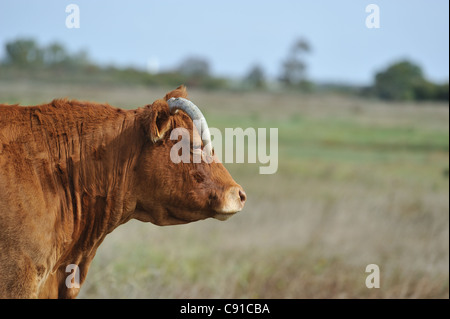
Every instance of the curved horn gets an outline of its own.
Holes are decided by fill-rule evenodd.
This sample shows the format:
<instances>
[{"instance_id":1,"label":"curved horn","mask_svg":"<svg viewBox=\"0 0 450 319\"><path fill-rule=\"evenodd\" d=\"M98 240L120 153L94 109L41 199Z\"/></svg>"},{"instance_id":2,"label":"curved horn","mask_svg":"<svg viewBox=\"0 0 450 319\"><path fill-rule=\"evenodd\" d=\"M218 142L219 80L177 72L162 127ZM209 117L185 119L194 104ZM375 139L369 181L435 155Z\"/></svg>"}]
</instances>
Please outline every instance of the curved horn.
<instances>
[{"instance_id":1,"label":"curved horn","mask_svg":"<svg viewBox=\"0 0 450 319\"><path fill-rule=\"evenodd\" d=\"M170 110L172 114L175 114L177 110L181 110L188 114L193 121L198 131L201 136L204 146L204 152L209 155L212 155L211 135L205 117L197 106L189 100L180 97L178 98L171 98L167 101Z\"/></svg>"}]
</instances>

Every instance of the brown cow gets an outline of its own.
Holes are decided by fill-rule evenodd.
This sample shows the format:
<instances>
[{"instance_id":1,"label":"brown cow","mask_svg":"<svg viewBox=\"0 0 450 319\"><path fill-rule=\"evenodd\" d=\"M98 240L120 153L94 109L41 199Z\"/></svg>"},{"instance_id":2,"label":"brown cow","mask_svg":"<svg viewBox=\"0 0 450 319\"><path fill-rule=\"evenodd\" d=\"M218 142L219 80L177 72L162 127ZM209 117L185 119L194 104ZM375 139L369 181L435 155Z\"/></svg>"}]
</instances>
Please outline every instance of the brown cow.
<instances>
[{"instance_id":1,"label":"brown cow","mask_svg":"<svg viewBox=\"0 0 450 319\"><path fill-rule=\"evenodd\" d=\"M0 105L0 298L75 298L80 290L76 285L66 283L69 275L77 275L82 285L97 249L108 233L132 218L160 225L183 224L212 217L223 220L242 209L246 198L245 193L219 161L195 163L175 163L170 160L170 149L179 141L170 139L170 132L175 128L186 128L191 135L198 133L188 112L169 110L170 98L187 98L186 88L181 86L153 104L134 110L125 111L108 105L66 100L55 100L48 104L28 107L13 105ZM69 265L75 265L74 273L66 272Z\"/></svg>"}]
</instances>

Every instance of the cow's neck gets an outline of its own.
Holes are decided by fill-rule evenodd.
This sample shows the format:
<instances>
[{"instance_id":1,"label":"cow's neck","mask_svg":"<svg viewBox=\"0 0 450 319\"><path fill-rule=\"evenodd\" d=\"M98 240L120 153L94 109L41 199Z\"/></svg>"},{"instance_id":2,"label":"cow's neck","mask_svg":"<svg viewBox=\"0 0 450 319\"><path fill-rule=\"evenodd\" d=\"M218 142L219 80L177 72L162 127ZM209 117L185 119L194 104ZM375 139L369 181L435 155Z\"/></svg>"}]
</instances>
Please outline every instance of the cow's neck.
<instances>
[{"instance_id":1,"label":"cow's neck","mask_svg":"<svg viewBox=\"0 0 450 319\"><path fill-rule=\"evenodd\" d=\"M54 153L58 168L56 178L60 180L61 196L61 222L64 234L70 238L61 249L61 255L55 267L65 268L68 264L76 264L86 268L85 272L81 271L82 281L86 275L88 266L100 244L106 235L119 225L129 220L135 208L136 203L133 197L133 169L142 147L143 140L140 135L140 131L132 111L121 113L113 118L104 116L99 121L92 117L85 121L75 123L70 129L70 134L58 133L58 154Z\"/></svg>"}]
</instances>

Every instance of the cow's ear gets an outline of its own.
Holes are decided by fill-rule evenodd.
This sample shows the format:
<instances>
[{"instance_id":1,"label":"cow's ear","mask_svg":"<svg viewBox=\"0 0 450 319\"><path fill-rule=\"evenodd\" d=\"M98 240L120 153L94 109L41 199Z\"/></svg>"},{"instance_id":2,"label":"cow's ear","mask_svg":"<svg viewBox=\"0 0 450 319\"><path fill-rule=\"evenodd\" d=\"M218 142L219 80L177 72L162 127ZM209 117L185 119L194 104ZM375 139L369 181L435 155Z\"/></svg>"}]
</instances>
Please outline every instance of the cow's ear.
<instances>
[{"instance_id":1,"label":"cow's ear","mask_svg":"<svg viewBox=\"0 0 450 319\"><path fill-rule=\"evenodd\" d=\"M149 125L149 129L150 139L155 143L163 138L167 132L171 129L172 125L171 117L168 105L166 101L162 100L157 100L152 104L150 108L150 112L147 125Z\"/></svg>"},{"instance_id":2,"label":"cow's ear","mask_svg":"<svg viewBox=\"0 0 450 319\"><path fill-rule=\"evenodd\" d=\"M179 98L179 97L183 98L187 98L188 96L187 90L185 86L183 84L176 89L166 94L164 99L167 101L171 98Z\"/></svg>"}]
</instances>

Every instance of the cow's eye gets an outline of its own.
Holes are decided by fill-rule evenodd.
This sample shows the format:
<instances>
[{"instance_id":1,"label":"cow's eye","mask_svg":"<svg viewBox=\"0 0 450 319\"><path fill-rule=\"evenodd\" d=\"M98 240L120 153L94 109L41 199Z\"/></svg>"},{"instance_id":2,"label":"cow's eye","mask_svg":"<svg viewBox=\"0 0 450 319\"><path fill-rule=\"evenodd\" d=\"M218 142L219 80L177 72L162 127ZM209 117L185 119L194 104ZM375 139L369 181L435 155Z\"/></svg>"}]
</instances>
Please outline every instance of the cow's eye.
<instances>
[{"instance_id":1,"label":"cow's eye","mask_svg":"<svg viewBox=\"0 0 450 319\"><path fill-rule=\"evenodd\" d=\"M202 173L198 172L193 172L195 173L192 173L193 178L197 181L195 182L202 183L204 181L205 177Z\"/></svg>"}]
</instances>

